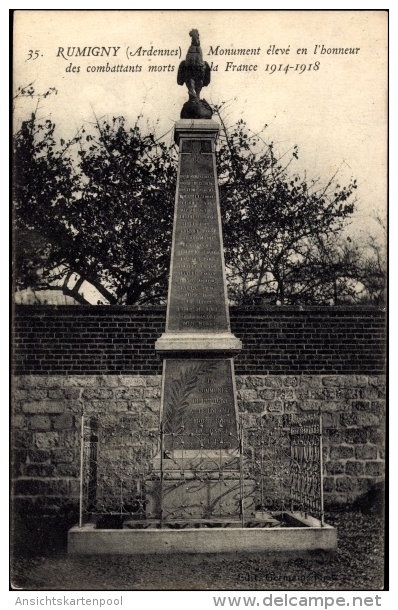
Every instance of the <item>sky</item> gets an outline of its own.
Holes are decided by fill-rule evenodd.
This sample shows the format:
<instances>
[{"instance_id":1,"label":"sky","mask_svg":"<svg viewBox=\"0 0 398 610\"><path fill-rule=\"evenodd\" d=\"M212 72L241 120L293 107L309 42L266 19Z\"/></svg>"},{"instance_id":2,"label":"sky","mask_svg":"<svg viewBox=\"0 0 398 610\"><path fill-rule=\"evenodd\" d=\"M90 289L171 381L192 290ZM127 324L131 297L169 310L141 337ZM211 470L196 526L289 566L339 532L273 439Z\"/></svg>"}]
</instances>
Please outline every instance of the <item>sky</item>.
<instances>
[{"instance_id":1,"label":"sky","mask_svg":"<svg viewBox=\"0 0 398 610\"><path fill-rule=\"evenodd\" d=\"M210 85L202 90L202 96L212 105L227 102L229 123L242 118L255 133L267 125L264 135L265 141L273 141L279 154L288 156L296 144L299 149L299 161L290 168L325 183L337 172L338 183L345 185L353 177L357 179L357 209L351 230L357 235L378 230L374 215L387 216L387 13L383 11L275 11L156 11L66 11L21 11L15 13L13 89L33 82L37 93L56 86L58 93L43 101L40 110L41 116L50 118L56 123L58 136L66 139L73 136L82 125L88 127L95 117L124 115L131 125L141 113L142 125L156 128L156 134L171 142L173 128L183 104L188 99L186 87L177 86L176 79L179 62L184 59L190 43L189 31L193 28L199 29L203 57L213 67ZM28 102L16 100L15 125L33 109ZM245 54L231 55L227 53L243 49ZM343 49L344 53L334 53L332 49ZM154 55L156 50L170 55Z\"/></svg>"}]
</instances>

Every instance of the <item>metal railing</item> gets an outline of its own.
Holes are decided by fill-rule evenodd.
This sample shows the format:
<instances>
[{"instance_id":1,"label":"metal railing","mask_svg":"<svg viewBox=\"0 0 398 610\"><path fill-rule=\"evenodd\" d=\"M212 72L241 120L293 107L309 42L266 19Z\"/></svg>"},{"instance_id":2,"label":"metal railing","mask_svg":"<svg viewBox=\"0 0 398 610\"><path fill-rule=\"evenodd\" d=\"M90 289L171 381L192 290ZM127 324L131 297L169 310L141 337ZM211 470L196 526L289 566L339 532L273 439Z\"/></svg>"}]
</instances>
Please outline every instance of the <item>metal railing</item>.
<instances>
[{"instance_id":1,"label":"metal railing","mask_svg":"<svg viewBox=\"0 0 398 610\"><path fill-rule=\"evenodd\" d=\"M91 518L99 522L109 516L124 521L155 523L160 527L171 523L214 522L238 523L243 526L263 513L283 513L287 511L300 511L319 518L323 525L323 496L322 423L320 414L241 414L236 438L221 428L207 433L200 429L197 434L186 434L182 425L178 431L166 432L163 426L153 429L143 417L129 414L111 414L83 415L81 426L80 525Z\"/></svg>"}]
</instances>

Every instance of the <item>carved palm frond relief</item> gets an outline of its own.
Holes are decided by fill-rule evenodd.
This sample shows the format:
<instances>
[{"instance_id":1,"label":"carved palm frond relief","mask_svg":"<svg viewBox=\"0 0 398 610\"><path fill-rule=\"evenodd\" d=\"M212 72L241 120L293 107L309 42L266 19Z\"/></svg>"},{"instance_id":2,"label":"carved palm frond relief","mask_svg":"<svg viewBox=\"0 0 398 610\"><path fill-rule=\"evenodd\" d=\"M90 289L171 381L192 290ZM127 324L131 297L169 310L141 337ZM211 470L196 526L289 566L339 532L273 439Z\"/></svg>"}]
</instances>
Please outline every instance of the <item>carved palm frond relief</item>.
<instances>
[{"instance_id":1,"label":"carved palm frond relief","mask_svg":"<svg viewBox=\"0 0 398 610\"><path fill-rule=\"evenodd\" d=\"M180 376L172 381L167 401L165 405L165 433L181 433L184 427L185 417L189 404L188 398L191 393L197 386L198 380L202 375L207 374L214 370L216 364L204 362L200 364L193 364L181 369Z\"/></svg>"}]
</instances>

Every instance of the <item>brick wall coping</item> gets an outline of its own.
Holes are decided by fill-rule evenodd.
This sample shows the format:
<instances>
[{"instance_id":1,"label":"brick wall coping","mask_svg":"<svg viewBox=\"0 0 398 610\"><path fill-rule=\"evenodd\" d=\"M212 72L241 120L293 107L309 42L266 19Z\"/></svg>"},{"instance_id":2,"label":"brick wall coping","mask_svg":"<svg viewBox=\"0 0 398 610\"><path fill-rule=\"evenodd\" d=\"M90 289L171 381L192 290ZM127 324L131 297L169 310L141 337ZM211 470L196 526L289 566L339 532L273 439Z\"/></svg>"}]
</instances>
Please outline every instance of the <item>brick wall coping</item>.
<instances>
[{"instance_id":1,"label":"brick wall coping","mask_svg":"<svg viewBox=\"0 0 398 610\"><path fill-rule=\"evenodd\" d=\"M96 314L104 315L111 313L133 313L137 314L154 313L166 314L166 306L147 306L109 305L36 305L14 304L14 312L18 315L25 313L30 314L45 315L51 313L59 313L64 316L66 313L75 314L77 313L85 315ZM230 314L244 312L262 315L269 313L281 313L289 315L304 315L307 313L317 313L333 315L340 315L344 313L356 315L373 315L382 318L386 316L385 308L373 306L344 305L332 306L257 306L230 306Z\"/></svg>"}]
</instances>

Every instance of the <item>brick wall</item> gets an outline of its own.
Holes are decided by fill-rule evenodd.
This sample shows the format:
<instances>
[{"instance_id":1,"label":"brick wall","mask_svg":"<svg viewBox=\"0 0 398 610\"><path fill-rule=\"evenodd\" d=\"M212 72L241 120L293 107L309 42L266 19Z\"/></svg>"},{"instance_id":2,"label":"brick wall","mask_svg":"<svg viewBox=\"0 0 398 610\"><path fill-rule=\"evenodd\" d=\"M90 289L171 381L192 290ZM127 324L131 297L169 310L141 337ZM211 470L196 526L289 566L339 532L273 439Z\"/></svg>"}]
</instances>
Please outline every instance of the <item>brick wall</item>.
<instances>
[{"instance_id":1,"label":"brick wall","mask_svg":"<svg viewBox=\"0 0 398 610\"><path fill-rule=\"evenodd\" d=\"M19 374L161 374L161 365L154 351L154 343L165 329L165 308L137 309L127 307L35 306L18 306L15 311L14 358L14 373ZM331 307L298 309L280 308L258 308L231 309L231 330L243 341L243 350L235 360L236 374L383 374L385 347L385 313L378 309Z\"/></svg>"}]
</instances>

